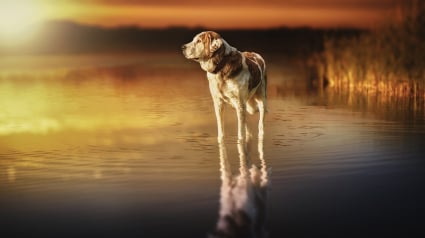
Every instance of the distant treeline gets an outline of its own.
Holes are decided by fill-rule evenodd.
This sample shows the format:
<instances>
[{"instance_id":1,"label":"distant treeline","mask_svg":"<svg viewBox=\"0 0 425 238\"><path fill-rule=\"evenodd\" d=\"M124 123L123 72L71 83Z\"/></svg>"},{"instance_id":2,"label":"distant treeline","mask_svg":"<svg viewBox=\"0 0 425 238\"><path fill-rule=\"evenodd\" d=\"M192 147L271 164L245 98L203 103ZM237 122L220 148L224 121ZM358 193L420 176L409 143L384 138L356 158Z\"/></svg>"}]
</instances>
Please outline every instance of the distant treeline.
<instances>
[{"instance_id":1,"label":"distant treeline","mask_svg":"<svg viewBox=\"0 0 425 238\"><path fill-rule=\"evenodd\" d=\"M59 21L45 23L37 33L33 37L22 44L11 46L2 45L0 41L0 54L9 54L26 53L45 54L58 53L62 54L71 53L121 52L148 51L179 51L182 44L186 43L192 39L194 35L204 30L203 28L181 28L177 27L164 29L143 29L135 27L105 28L94 26L81 25L76 23ZM274 28L276 29L254 30L217 30L228 42L236 47L240 50L249 50L267 53L277 53L290 56L306 56L312 53L323 50L323 36L329 33L329 30L325 30L305 28ZM347 35L359 34L359 30L339 30L340 34Z\"/></svg>"},{"instance_id":2,"label":"distant treeline","mask_svg":"<svg viewBox=\"0 0 425 238\"><path fill-rule=\"evenodd\" d=\"M394 11L393 18L385 25L375 30L348 37L337 37L330 35L324 38L323 52L312 57L309 64L313 69L313 77L318 81L317 85L321 88L325 85L329 85L339 90L352 91L364 93L377 93L389 97L407 97L417 99L421 101L425 100L425 1L413 0L407 0Z\"/></svg>"}]
</instances>

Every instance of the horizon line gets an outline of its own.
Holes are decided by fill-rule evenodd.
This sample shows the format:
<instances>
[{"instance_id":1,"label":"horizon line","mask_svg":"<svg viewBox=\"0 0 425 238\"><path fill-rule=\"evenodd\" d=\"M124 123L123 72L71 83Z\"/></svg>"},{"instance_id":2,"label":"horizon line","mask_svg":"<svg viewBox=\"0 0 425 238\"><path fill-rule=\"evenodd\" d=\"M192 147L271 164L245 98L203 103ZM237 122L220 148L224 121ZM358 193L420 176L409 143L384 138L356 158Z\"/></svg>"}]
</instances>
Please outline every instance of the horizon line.
<instances>
[{"instance_id":1,"label":"horizon line","mask_svg":"<svg viewBox=\"0 0 425 238\"><path fill-rule=\"evenodd\" d=\"M87 23L66 19L50 19L39 22L38 25L42 26L46 24L53 23L59 23L72 24L85 27L91 27L108 30L127 29L150 30L170 30L174 29L195 30L203 30L226 31L261 31L284 30L282 29L291 30L304 30L302 29L325 31L351 30L366 31L371 30L371 28L367 28L352 26L343 26L321 27L316 27L305 25L297 26L281 25L277 26L257 27L208 27L201 25L191 26L179 25L157 26L145 26L138 24L127 24L107 25L103 25L92 23Z\"/></svg>"}]
</instances>

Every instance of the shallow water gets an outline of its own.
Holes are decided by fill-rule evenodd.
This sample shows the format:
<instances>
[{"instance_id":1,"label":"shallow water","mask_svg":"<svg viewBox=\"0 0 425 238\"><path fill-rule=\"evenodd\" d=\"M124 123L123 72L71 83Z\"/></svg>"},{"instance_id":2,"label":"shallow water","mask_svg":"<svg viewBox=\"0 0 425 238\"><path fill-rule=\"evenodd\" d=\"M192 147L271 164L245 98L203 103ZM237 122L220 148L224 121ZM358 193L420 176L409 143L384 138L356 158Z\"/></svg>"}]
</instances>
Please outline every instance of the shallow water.
<instances>
[{"instance_id":1,"label":"shallow water","mask_svg":"<svg viewBox=\"0 0 425 238\"><path fill-rule=\"evenodd\" d=\"M107 56L68 57L4 61L0 81L0 225L4 237L205 237L209 234L234 233L246 238L251 230L260 230L272 237L382 237L395 236L410 237L424 235L425 213L425 126L423 120L389 120L384 114L341 107L338 102L326 101L288 87L299 74L291 65L274 63L269 67L269 111L266 117L266 135L263 142L255 139L257 115L248 119L255 137L246 145L237 145L235 112L227 107L225 121L227 136L224 146L217 144L215 119L206 79L199 67L177 55L158 55ZM252 164L259 168L249 170ZM258 226L254 229L250 219Z\"/></svg>"}]
</instances>

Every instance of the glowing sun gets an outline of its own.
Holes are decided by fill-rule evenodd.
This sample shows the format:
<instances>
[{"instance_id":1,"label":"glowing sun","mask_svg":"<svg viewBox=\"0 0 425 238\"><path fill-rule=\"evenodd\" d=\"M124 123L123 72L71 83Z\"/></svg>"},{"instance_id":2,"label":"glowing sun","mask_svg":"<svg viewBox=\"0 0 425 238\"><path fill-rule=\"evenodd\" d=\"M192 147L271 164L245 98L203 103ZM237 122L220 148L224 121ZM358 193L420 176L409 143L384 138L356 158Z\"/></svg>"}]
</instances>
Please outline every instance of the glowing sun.
<instances>
[{"instance_id":1,"label":"glowing sun","mask_svg":"<svg viewBox=\"0 0 425 238\"><path fill-rule=\"evenodd\" d=\"M18 38L24 38L33 32L34 28L36 24L40 19L40 8L35 2L37 1L19 0L0 0L0 36L3 40L7 39L13 41L18 40Z\"/></svg>"}]
</instances>

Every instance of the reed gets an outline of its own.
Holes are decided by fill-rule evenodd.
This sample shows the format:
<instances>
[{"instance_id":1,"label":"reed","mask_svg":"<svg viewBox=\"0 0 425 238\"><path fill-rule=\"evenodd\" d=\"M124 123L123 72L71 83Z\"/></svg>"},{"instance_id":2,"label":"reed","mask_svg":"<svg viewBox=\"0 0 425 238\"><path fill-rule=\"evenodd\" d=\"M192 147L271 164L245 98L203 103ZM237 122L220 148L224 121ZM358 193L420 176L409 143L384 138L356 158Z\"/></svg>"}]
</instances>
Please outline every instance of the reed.
<instances>
[{"instance_id":1,"label":"reed","mask_svg":"<svg viewBox=\"0 0 425 238\"><path fill-rule=\"evenodd\" d=\"M313 56L310 60L315 66L319 89L323 91L323 85L328 85L329 90L352 92L367 94L376 94L382 97L401 97L413 99L414 104L425 101L425 1L413 0L408 0L394 10L393 18L384 25L372 30L353 36L345 37L325 36L323 51Z\"/></svg>"}]
</instances>

